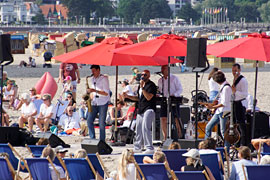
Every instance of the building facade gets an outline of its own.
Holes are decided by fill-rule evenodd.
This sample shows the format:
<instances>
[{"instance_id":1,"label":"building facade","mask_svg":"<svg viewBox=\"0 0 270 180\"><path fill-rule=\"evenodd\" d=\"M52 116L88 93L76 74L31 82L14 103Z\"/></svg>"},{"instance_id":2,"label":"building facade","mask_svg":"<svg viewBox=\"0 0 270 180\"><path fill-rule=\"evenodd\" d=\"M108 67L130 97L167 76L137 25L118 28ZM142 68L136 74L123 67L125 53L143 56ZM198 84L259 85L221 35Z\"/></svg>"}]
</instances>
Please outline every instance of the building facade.
<instances>
[{"instance_id":1,"label":"building facade","mask_svg":"<svg viewBox=\"0 0 270 180\"><path fill-rule=\"evenodd\" d=\"M27 12L26 7L23 0L0 0L0 19L2 24L8 24L12 22L26 22L27 16Z\"/></svg>"}]
</instances>

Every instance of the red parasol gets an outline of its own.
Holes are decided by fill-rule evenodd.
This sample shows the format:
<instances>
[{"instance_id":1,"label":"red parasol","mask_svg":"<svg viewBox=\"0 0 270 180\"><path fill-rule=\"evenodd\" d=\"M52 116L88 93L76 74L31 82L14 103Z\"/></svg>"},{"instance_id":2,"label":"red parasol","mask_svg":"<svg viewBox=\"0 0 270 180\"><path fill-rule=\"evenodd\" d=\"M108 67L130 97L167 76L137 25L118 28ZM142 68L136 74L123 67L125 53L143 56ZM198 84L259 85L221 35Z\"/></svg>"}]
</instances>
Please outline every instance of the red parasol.
<instances>
[{"instance_id":1,"label":"red parasol","mask_svg":"<svg viewBox=\"0 0 270 180\"><path fill-rule=\"evenodd\" d=\"M260 34L256 33L253 34L251 34L246 37L233 40L227 41L222 42L207 46L207 53L219 57L226 57L243 58L247 59L256 60L255 86L254 91L253 113L252 137L253 138L254 137L255 117L256 95L257 86L258 66L258 61L263 61L270 62L270 36L268 36L264 33Z\"/></svg>"}]
</instances>

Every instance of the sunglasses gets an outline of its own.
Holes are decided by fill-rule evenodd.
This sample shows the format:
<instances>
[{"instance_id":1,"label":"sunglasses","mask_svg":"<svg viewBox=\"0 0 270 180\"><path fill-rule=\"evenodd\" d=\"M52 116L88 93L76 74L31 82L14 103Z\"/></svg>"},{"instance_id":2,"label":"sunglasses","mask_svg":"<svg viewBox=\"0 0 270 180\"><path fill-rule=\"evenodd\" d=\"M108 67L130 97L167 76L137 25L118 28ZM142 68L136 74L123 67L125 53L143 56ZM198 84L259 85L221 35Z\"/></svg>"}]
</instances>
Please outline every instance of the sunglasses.
<instances>
[{"instance_id":1,"label":"sunglasses","mask_svg":"<svg viewBox=\"0 0 270 180\"><path fill-rule=\"evenodd\" d=\"M67 96L67 98L72 98L72 96Z\"/></svg>"},{"instance_id":2,"label":"sunglasses","mask_svg":"<svg viewBox=\"0 0 270 180\"><path fill-rule=\"evenodd\" d=\"M69 110L68 112L73 112L73 110Z\"/></svg>"},{"instance_id":3,"label":"sunglasses","mask_svg":"<svg viewBox=\"0 0 270 180\"><path fill-rule=\"evenodd\" d=\"M146 74L140 74L144 77L148 75Z\"/></svg>"}]
</instances>

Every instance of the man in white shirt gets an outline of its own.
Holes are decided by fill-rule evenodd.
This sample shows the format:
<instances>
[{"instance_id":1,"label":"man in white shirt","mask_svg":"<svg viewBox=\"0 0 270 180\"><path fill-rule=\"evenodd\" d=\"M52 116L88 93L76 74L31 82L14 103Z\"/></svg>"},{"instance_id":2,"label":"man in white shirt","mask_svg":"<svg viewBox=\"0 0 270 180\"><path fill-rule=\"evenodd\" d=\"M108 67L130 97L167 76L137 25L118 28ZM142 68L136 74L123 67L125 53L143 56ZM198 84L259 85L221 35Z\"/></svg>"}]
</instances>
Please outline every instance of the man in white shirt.
<instances>
[{"instance_id":1,"label":"man in white shirt","mask_svg":"<svg viewBox=\"0 0 270 180\"><path fill-rule=\"evenodd\" d=\"M41 131L46 132L50 123L52 122L51 119L53 115L53 109L54 107L52 103L51 105L51 95L49 94L44 94L42 98L43 102L43 104L42 105L41 103L40 112L38 116L35 121L37 125ZM44 128L42 128L42 124L44 124Z\"/></svg>"},{"instance_id":2,"label":"man in white shirt","mask_svg":"<svg viewBox=\"0 0 270 180\"><path fill-rule=\"evenodd\" d=\"M164 75L158 81L158 86L159 90L163 96L164 97L168 97L168 65L163 65L161 68L161 73ZM183 89L180 81L178 77L172 74L170 74L170 96L179 97L183 91ZM163 139L165 142L167 135L167 103L166 101L162 103L160 112L160 116L162 127ZM178 136L182 135L181 134L180 117L180 110L179 108L180 104L178 103L177 102L175 106L172 106L172 111L177 131L178 129Z\"/></svg>"},{"instance_id":3,"label":"man in white shirt","mask_svg":"<svg viewBox=\"0 0 270 180\"><path fill-rule=\"evenodd\" d=\"M73 107L72 106L68 106L67 109L67 113L61 116L60 120L58 125L63 127L64 129L64 131L66 131L70 129L76 129L80 128L80 119L76 112L73 111Z\"/></svg>"},{"instance_id":4,"label":"man in white shirt","mask_svg":"<svg viewBox=\"0 0 270 180\"><path fill-rule=\"evenodd\" d=\"M105 140L105 124L108 107L108 103L110 99L110 93L108 76L102 75L100 72L100 66L98 65L92 65L90 69L92 70L93 77L91 79L91 88L87 89L87 92L90 93L93 98L91 101L92 108L92 112L90 112L87 121L89 130L89 134L91 139L96 139L95 134L94 125L93 123L98 113L99 115L99 120L100 136L100 140L106 141Z\"/></svg>"},{"instance_id":5,"label":"man in white shirt","mask_svg":"<svg viewBox=\"0 0 270 180\"><path fill-rule=\"evenodd\" d=\"M224 137L225 128L227 119L223 117L223 113L231 110L231 101L232 89L228 82L226 80L224 73L220 71L216 71L218 72L214 73L213 78L220 86L219 94L218 103L217 105L211 104L206 105L208 109L212 109L216 112L215 113L209 122L208 121L205 131L206 129L206 138L211 137L211 133L213 128L216 124L220 123L220 130L223 137ZM228 147L229 147L229 143L225 141L225 146Z\"/></svg>"},{"instance_id":6,"label":"man in white shirt","mask_svg":"<svg viewBox=\"0 0 270 180\"><path fill-rule=\"evenodd\" d=\"M232 73L234 77L232 88L232 92L235 96L234 103L234 111L235 109L234 116L234 121L239 124L241 134L240 145L244 146L248 145L248 142L246 134L247 130L246 129L246 117L245 112L246 114L246 109L242 101L243 101L247 98L248 94L248 83L246 79L242 74L241 76L241 66L237 63L233 65L232 69Z\"/></svg>"}]
</instances>

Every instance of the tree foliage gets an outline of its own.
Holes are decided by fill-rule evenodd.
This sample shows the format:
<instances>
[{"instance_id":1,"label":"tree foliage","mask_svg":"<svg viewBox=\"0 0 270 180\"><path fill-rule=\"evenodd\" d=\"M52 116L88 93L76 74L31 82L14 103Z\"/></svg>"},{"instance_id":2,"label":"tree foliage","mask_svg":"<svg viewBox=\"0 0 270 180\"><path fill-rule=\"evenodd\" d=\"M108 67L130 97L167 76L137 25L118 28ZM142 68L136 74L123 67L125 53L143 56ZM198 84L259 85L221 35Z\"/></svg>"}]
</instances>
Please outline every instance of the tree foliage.
<instances>
[{"instance_id":1,"label":"tree foliage","mask_svg":"<svg viewBox=\"0 0 270 180\"><path fill-rule=\"evenodd\" d=\"M251 3L253 2L245 2L243 3L238 5L238 10L236 14L235 15L235 20L238 20L238 22L240 18L245 18L246 22L256 22L258 17L260 16L260 14L256 8L253 8L257 6L255 6L255 2Z\"/></svg>"},{"instance_id":2,"label":"tree foliage","mask_svg":"<svg viewBox=\"0 0 270 180\"><path fill-rule=\"evenodd\" d=\"M194 9L192 7L190 3L186 3L177 13L178 18L185 19L186 22L190 22L190 19L195 22L196 21L200 18L200 14L198 14L198 12Z\"/></svg>"},{"instance_id":3,"label":"tree foliage","mask_svg":"<svg viewBox=\"0 0 270 180\"><path fill-rule=\"evenodd\" d=\"M269 2L262 4L261 7L258 8L259 13L260 11L260 16L263 21L266 22L270 22L270 0Z\"/></svg>"},{"instance_id":4,"label":"tree foliage","mask_svg":"<svg viewBox=\"0 0 270 180\"><path fill-rule=\"evenodd\" d=\"M41 11L41 9L33 18L32 16L32 21L33 21L41 25L47 24L46 23L46 21L44 16Z\"/></svg>"}]
</instances>

